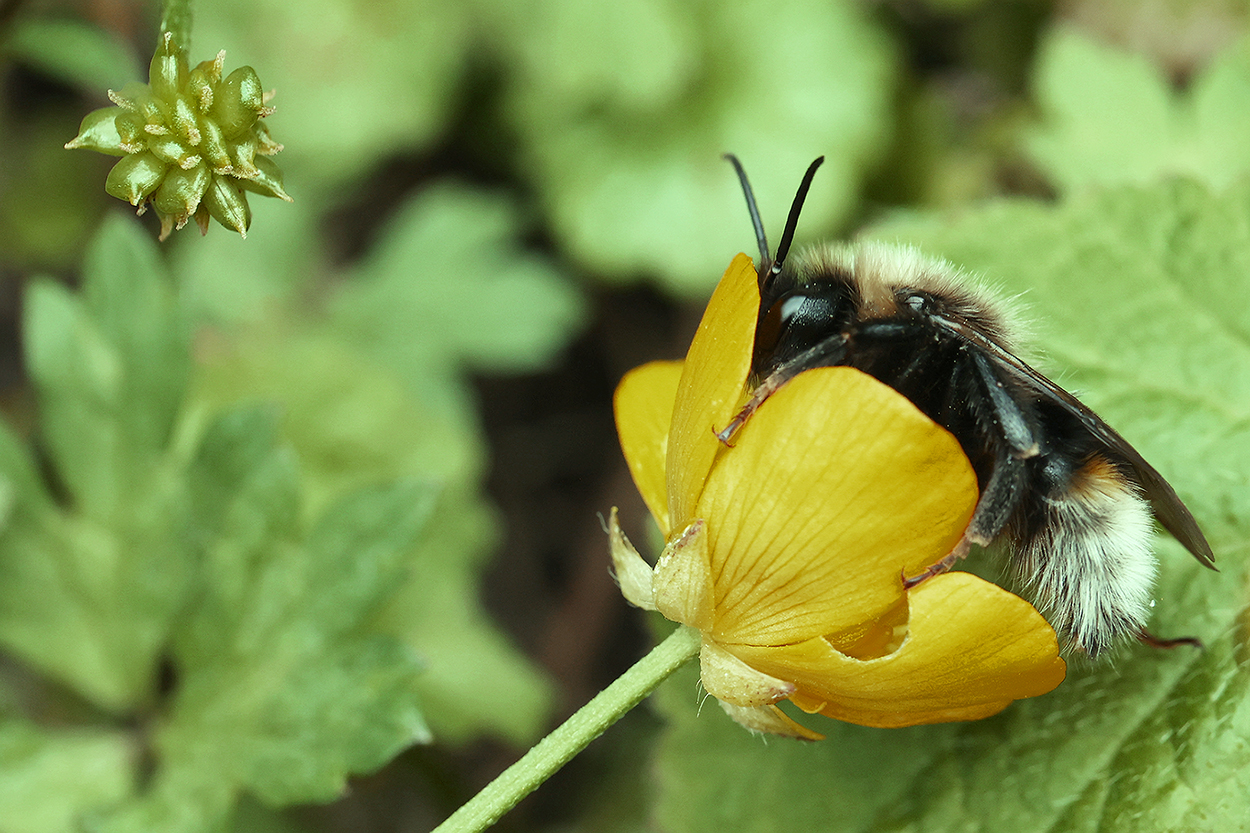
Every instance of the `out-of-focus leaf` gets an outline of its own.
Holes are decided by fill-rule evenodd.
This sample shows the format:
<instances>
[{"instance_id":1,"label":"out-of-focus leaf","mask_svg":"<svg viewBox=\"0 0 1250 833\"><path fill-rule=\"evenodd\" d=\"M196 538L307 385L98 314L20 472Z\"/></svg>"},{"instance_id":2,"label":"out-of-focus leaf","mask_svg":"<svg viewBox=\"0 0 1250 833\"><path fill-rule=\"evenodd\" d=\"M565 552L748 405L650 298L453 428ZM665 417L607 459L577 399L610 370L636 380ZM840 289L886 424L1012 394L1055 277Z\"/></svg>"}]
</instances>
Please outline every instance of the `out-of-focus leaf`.
<instances>
[{"instance_id":1,"label":"out-of-focus leaf","mask_svg":"<svg viewBox=\"0 0 1250 833\"><path fill-rule=\"evenodd\" d=\"M522 138L523 171L537 184L561 244L593 269L610 278L654 277L686 295L706 293L734 252L757 248L737 180L721 154L737 153L753 177L762 215L776 242L801 174L816 155L827 156L804 215L805 233L829 229L852 210L862 173L888 142L893 69L888 41L857 4L840 0L735 3L626 0L604 8L570 0L543 3L498 1L489 5L498 45L510 59L508 115Z\"/></svg>"},{"instance_id":2,"label":"out-of-focus leaf","mask_svg":"<svg viewBox=\"0 0 1250 833\"><path fill-rule=\"evenodd\" d=\"M547 679L498 631L478 600L479 574L499 543L498 521L482 499L466 490L446 493L414 560L413 577L390 603L385 620L389 629L400 635L429 663L418 684L426 714L439 739L453 744L466 742L485 733L495 734L519 745L535 740L543 728L550 711L553 691Z\"/></svg>"},{"instance_id":3,"label":"out-of-focus leaf","mask_svg":"<svg viewBox=\"0 0 1250 833\"><path fill-rule=\"evenodd\" d=\"M239 400L271 403L280 415L283 438L297 449L305 476L306 512L316 512L342 493L381 479L420 477L444 483L474 482L484 468L484 451L472 427L438 412L399 379L338 340L304 330L295 321L269 322L229 342L207 346L202 355L204 366L196 387L197 410L208 414Z\"/></svg>"},{"instance_id":4,"label":"out-of-focus leaf","mask_svg":"<svg viewBox=\"0 0 1250 833\"><path fill-rule=\"evenodd\" d=\"M284 435L294 443L307 470L310 505L317 506L346 487L378 475L436 477L444 486L436 517L413 558L414 574L389 606L385 625L428 662L418 685L432 726L440 737L456 743L489 731L521 743L540 730L550 702L550 688L540 674L498 633L476 599L478 574L497 539L497 522L476 491L484 460L462 376L466 370L529 371L548 361L580 320L583 304L573 288L550 266L518 248L518 215L509 203L466 189L445 186L428 189L400 210L352 278L343 283L331 301L325 328L276 314L224 344L205 343L202 395L210 410L244 396L281 403Z\"/></svg>"},{"instance_id":5,"label":"out-of-focus leaf","mask_svg":"<svg viewBox=\"0 0 1250 833\"><path fill-rule=\"evenodd\" d=\"M78 267L84 247L95 232L106 204L112 200L100 186L112 161L94 154L72 154L62 146L76 132L82 113L27 108L18 124L0 109L0 143L5 160L0 169L0 252L8 268L24 271L65 270Z\"/></svg>"},{"instance_id":6,"label":"out-of-focus leaf","mask_svg":"<svg viewBox=\"0 0 1250 833\"><path fill-rule=\"evenodd\" d=\"M293 5L275 0L224 0L213 5L213 13L196 16L195 42L208 58L220 48L255 67L269 88L277 90L271 127L289 147L282 155L288 183L299 182L297 200L351 180L382 156L403 148L420 148L429 144L445 126L470 33L467 6L435 0L381 4L360 0L317 0Z\"/></svg>"},{"instance_id":7,"label":"out-of-focus leaf","mask_svg":"<svg viewBox=\"0 0 1250 833\"><path fill-rule=\"evenodd\" d=\"M300 824L293 818L284 813L270 808L247 796L243 796L236 807L231 825L228 829L233 833L308 833L309 829Z\"/></svg>"},{"instance_id":8,"label":"out-of-focus leaf","mask_svg":"<svg viewBox=\"0 0 1250 833\"><path fill-rule=\"evenodd\" d=\"M52 281L34 285L28 307L26 349L40 400L43 431L64 485L77 507L97 521L114 521L132 513L119 507L139 482L147 480L164 453L184 394L189 368L188 337L177 302L155 249L133 222L113 214L87 253L81 299Z\"/></svg>"},{"instance_id":9,"label":"out-of-focus leaf","mask_svg":"<svg viewBox=\"0 0 1250 833\"><path fill-rule=\"evenodd\" d=\"M184 305L190 318L196 322L222 326L256 323L283 306L293 305L325 276L327 266L310 201L301 198L292 204L271 200L254 200L252 208L254 227L265 230L243 239L234 234L178 235L163 245L169 248L172 271L177 275Z\"/></svg>"},{"instance_id":10,"label":"out-of-focus leaf","mask_svg":"<svg viewBox=\"0 0 1250 833\"><path fill-rule=\"evenodd\" d=\"M281 408L283 434L300 451L312 505L321 505L366 478L411 476L436 479L442 486L437 509L409 561L410 574L387 607L380 627L405 642L424 662L426 668L416 684L427 719L438 737L455 743L490 732L520 742L533 738L547 714L551 689L545 680L496 630L476 599L479 570L497 540L497 522L476 491L484 454L471 426L428 404L438 392L415 389L333 339L289 332L270 324L217 353L209 352L198 400L210 411L221 403L250 398L277 403Z\"/></svg>"},{"instance_id":11,"label":"out-of-focus leaf","mask_svg":"<svg viewBox=\"0 0 1250 833\"><path fill-rule=\"evenodd\" d=\"M132 788L133 751L129 742L120 732L106 729L45 730L20 720L0 721L0 829L7 833L70 833L82 829L76 824L80 814L98 812L126 796Z\"/></svg>"},{"instance_id":12,"label":"out-of-focus leaf","mask_svg":"<svg viewBox=\"0 0 1250 833\"><path fill-rule=\"evenodd\" d=\"M209 428L193 468L198 529L205 535L205 567L196 606L181 620L175 651L180 677L174 706L156 738L160 764L152 788L108 820L103 830L207 830L223 821L237 790L245 789L269 804L331 800L343 792L348 773L374 770L407 745L430 739L413 688L420 669L416 656L399 642L365 627L408 570L407 555L434 505L433 490L412 483L366 488L336 501L307 530L301 518L297 475L291 454L274 445L275 419L260 410L230 412Z\"/></svg>"},{"instance_id":13,"label":"out-of-focus leaf","mask_svg":"<svg viewBox=\"0 0 1250 833\"><path fill-rule=\"evenodd\" d=\"M143 71L128 47L104 30L73 19L43 19L19 15L14 20L0 47L8 56L66 83L76 85L102 96L105 89L119 89L128 82L140 79Z\"/></svg>"},{"instance_id":14,"label":"out-of-focus leaf","mask_svg":"<svg viewBox=\"0 0 1250 833\"><path fill-rule=\"evenodd\" d=\"M427 189L406 204L392 219L353 279L344 285L330 306L334 329L407 378L428 402L458 394L460 374L466 371L505 372L533 371L550 361L580 323L584 307L573 286L546 261L522 251L516 242L520 228L516 209L505 200L463 188L445 185Z\"/></svg>"},{"instance_id":15,"label":"out-of-focus leaf","mask_svg":"<svg viewBox=\"0 0 1250 833\"><path fill-rule=\"evenodd\" d=\"M1072 28L1058 28L1049 37L1041 50L1034 86L1045 119L1028 141L1028 150L1059 187L1069 190L1089 186L1151 182L1171 175L1193 176L1218 187L1235 181L1250 170L1250 146L1245 139L1250 133L1250 40L1243 39L1220 52L1211 64L1198 73L1185 92L1175 91L1161 68L1143 56L1102 43Z\"/></svg>"},{"instance_id":16,"label":"out-of-focus leaf","mask_svg":"<svg viewBox=\"0 0 1250 833\"><path fill-rule=\"evenodd\" d=\"M175 300L150 242L128 220L108 222L88 252L80 297L49 281L34 283L28 296L25 339L31 374L40 398L40 437L54 482L45 486L23 448L5 431L2 435L4 473L11 491L10 522L0 541L0 640L28 662L61 679L105 709L122 710L136 706L146 695L170 620L182 604L193 561L181 538L186 509L177 467L169 445L188 370L186 335Z\"/></svg>"},{"instance_id":17,"label":"out-of-focus leaf","mask_svg":"<svg viewBox=\"0 0 1250 833\"><path fill-rule=\"evenodd\" d=\"M337 437L374 429L386 396L336 400L307 379L317 413L323 481L306 497L293 452L277 441L276 412L235 406L241 391L220 405L184 402L190 366L184 316L150 241L128 220L106 225L89 252L79 293L45 280L31 288L25 332L31 377L39 395L38 456L6 428L0 428L0 637L7 651L99 709L71 709L83 728L50 730L0 723L0 770L31 792L12 805L0 796L0 831L37 822L104 831L216 831L229 824L237 797L245 792L273 806L331 800L343 791L348 775L376 769L409 744L431 738L419 705L420 656L402 640L375 626L388 602L410 575L412 554L445 478L476 469L466 442L427 423L408 430L425 438L406 454L396 454L385 431L370 456L335 462ZM90 728L90 716L136 724L137 728ZM317 374L328 364L301 357L300 369ZM92 767L114 765L108 777L90 779ZM343 373L357 384L364 375L352 364ZM61 809L37 812L41 800Z\"/></svg>"},{"instance_id":18,"label":"out-of-focus leaf","mask_svg":"<svg viewBox=\"0 0 1250 833\"><path fill-rule=\"evenodd\" d=\"M1069 679L1050 695L1014 704L1002 715L976 723L882 731L822 721L827 740L812 745L777 740L767 745L741 731L715 709L698 710L691 676L674 681L663 696L664 710L674 722L660 750L659 822L670 831L812 829L835 831L1013 831L1244 830L1250 749L1250 663L1245 651L1250 490L1250 326L1242 312L1250 301L1250 187L1239 186L1216 196L1194 183L1177 182L1150 188L1097 192L1059 206L1009 202L969 213L956 222L917 219L893 223L874 232L884 239L910 241L1000 282L1008 294L1025 293L1046 358L1040 365L1083 396L1166 475L1186 499L1212 543L1222 573L1208 572L1165 535L1158 542L1161 570L1151 631L1166 636L1199 635L1206 649L1164 651L1130 643L1113 662L1070 665Z\"/></svg>"}]
</instances>

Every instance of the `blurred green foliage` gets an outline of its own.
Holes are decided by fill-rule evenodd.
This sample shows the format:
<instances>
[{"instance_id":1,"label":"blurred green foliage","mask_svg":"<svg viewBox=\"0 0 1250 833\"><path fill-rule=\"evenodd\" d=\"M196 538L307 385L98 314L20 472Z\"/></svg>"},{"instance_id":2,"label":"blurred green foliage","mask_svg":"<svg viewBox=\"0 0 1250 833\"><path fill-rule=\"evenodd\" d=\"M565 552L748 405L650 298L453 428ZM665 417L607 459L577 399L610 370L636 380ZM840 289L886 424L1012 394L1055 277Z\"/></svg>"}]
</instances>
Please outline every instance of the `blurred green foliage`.
<instances>
[{"instance_id":1,"label":"blurred green foliage","mask_svg":"<svg viewBox=\"0 0 1250 833\"><path fill-rule=\"evenodd\" d=\"M495 622L483 603L483 572L498 557L506 580L555 568L500 549L519 513L486 497L487 479L528 485L586 447L580 414L608 420L609 394L584 380L678 353L689 335L623 316L662 306L670 322L692 317L734 253L756 247L737 182L721 153L738 153L750 174L774 245L803 168L825 154L799 229L800 242L859 230L911 242L995 280L1036 318L1040 362L1118 426L1172 481L1210 535L1223 573L1209 575L1163 539L1156 629L1203 637L1206 652L1127 650L1114 664L1074 670L1057 692L977 724L882 731L825 723L823 744L761 743L697 700L692 676L667 685L657 715L641 711L587 752L573 800L529 808L504 825L573 830L1239 830L1247 828L1246 526L1250 271L1248 8L1239 0L1071 2L964 0L694 0L408 2L228 0L198 6L188 53L193 64L224 50L275 89L273 127L293 205L257 200L250 236L185 230L157 248L155 226L102 192L110 160L62 150L85 114L142 73L156 44L156 6L35 0L0 5L0 321L7 427L0 434L0 832L368 829L429 828L472 791L491 740L524 748L557 711L553 683ZM611 501L628 501L616 459L538 520L558 519L568 549ZM536 400L549 401L558 446L523 435L527 454L491 458L495 423ZM527 392L484 408L480 381L508 376ZM618 645L579 623L549 644ZM591 592L573 610L619 608ZM552 582L573 597L584 582L563 576Z\"/></svg>"},{"instance_id":2,"label":"blurred green foliage","mask_svg":"<svg viewBox=\"0 0 1250 833\"><path fill-rule=\"evenodd\" d=\"M1060 28L1049 34L1040 53L1035 85L1038 102L1046 116L1027 142L1031 153L1056 185L1069 189L1129 183L1148 183L1173 174L1195 177L1218 187L1238 181L1250 165L1250 113L1244 105L1250 97L1250 42L1243 39L1227 47L1190 79L1184 92L1175 89L1162 68L1144 56L1099 41L1076 30Z\"/></svg>"}]
</instances>

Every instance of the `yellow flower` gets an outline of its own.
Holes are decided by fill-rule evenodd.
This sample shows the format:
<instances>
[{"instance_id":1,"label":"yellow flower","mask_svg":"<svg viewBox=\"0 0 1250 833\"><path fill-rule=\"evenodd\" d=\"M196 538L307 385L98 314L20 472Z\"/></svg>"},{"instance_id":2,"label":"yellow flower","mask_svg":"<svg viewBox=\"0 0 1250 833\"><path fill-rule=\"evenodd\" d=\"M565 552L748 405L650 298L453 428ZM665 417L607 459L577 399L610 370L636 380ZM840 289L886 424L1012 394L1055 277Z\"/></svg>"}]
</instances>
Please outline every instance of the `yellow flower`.
<instances>
[{"instance_id":1,"label":"yellow flower","mask_svg":"<svg viewBox=\"0 0 1250 833\"><path fill-rule=\"evenodd\" d=\"M615 570L628 600L702 632L701 682L735 720L754 730L814 739L821 736L797 724L774 704L787 698L802 710L868 726L891 727L982 718L999 712L1016 699L1045 694L1066 675L1054 631L1028 602L967 572L946 572L905 590L901 577L917 575L950 551L963 533L978 499L975 474L956 440L895 391L851 367L806 370L768 399L727 446L716 437L744 404L759 300L756 274L749 257L736 257L714 294L684 362L654 362L631 371L616 390L615 409L621 443L634 480L668 543L653 570L620 533L614 510L610 530Z\"/></svg>"}]
</instances>

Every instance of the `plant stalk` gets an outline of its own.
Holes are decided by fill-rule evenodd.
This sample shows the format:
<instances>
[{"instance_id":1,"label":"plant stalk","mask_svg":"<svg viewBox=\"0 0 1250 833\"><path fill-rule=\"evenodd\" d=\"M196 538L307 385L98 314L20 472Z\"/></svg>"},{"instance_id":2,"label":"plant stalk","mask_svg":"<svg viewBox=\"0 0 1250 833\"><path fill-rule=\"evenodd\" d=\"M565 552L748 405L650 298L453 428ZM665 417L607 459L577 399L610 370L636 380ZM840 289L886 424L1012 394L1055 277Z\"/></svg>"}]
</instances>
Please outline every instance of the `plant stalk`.
<instances>
[{"instance_id":1,"label":"plant stalk","mask_svg":"<svg viewBox=\"0 0 1250 833\"><path fill-rule=\"evenodd\" d=\"M161 33L169 32L173 37L173 42L189 55L192 21L191 0L163 0L160 28Z\"/></svg>"},{"instance_id":2,"label":"plant stalk","mask_svg":"<svg viewBox=\"0 0 1250 833\"><path fill-rule=\"evenodd\" d=\"M687 626L679 626L672 634L547 736L438 827L433 833L476 833L489 827L655 689L665 679L699 653L701 642L701 632Z\"/></svg>"}]
</instances>

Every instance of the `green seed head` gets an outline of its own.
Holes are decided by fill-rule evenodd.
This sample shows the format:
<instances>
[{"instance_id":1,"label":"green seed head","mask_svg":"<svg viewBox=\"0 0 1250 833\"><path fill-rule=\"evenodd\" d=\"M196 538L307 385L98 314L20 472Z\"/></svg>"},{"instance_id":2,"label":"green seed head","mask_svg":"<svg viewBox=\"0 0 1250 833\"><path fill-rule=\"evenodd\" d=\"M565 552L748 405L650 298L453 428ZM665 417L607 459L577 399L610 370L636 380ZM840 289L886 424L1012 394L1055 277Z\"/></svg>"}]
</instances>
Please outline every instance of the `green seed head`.
<instances>
[{"instance_id":1,"label":"green seed head","mask_svg":"<svg viewBox=\"0 0 1250 833\"><path fill-rule=\"evenodd\" d=\"M205 231L210 218L245 236L251 216L245 191L291 200L282 185L282 170L269 158L283 148L271 138L261 119L273 113L256 71L246 65L224 75L225 51L189 69L187 57L168 32L163 34L150 64L148 84L130 82L119 92L108 92L115 106L93 111L84 118L78 136L64 146L70 149L82 148L122 157L108 174L105 191L136 206L141 214L151 205L161 222L161 240L193 218Z\"/></svg>"}]
</instances>

